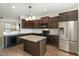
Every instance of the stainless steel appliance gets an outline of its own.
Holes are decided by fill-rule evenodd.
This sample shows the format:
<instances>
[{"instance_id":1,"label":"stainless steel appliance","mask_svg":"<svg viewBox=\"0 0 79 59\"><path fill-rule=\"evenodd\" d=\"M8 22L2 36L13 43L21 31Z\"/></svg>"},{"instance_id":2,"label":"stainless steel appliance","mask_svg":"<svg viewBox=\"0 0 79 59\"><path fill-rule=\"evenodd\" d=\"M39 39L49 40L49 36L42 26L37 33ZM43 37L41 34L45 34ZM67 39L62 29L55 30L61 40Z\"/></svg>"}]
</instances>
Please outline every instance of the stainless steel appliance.
<instances>
[{"instance_id":1,"label":"stainless steel appliance","mask_svg":"<svg viewBox=\"0 0 79 59\"><path fill-rule=\"evenodd\" d=\"M59 49L69 52L73 53L78 54L78 21L67 21L65 22L59 22Z\"/></svg>"},{"instance_id":2,"label":"stainless steel appliance","mask_svg":"<svg viewBox=\"0 0 79 59\"><path fill-rule=\"evenodd\" d=\"M41 28L48 28L48 23L42 23L41 26Z\"/></svg>"}]
</instances>

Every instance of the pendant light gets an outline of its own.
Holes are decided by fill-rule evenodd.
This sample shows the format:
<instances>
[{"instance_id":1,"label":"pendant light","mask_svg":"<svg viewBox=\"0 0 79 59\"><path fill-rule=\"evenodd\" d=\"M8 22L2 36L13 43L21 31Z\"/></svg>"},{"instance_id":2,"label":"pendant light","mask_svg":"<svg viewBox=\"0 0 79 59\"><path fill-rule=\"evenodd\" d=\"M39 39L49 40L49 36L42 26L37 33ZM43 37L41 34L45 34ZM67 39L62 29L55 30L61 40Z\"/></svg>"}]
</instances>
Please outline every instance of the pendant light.
<instances>
[{"instance_id":1,"label":"pendant light","mask_svg":"<svg viewBox=\"0 0 79 59\"><path fill-rule=\"evenodd\" d=\"M30 21L35 19L36 17L32 15L32 10L31 12L32 9L31 2L28 7L29 11L29 15L30 16L26 17L26 21Z\"/></svg>"}]
</instances>

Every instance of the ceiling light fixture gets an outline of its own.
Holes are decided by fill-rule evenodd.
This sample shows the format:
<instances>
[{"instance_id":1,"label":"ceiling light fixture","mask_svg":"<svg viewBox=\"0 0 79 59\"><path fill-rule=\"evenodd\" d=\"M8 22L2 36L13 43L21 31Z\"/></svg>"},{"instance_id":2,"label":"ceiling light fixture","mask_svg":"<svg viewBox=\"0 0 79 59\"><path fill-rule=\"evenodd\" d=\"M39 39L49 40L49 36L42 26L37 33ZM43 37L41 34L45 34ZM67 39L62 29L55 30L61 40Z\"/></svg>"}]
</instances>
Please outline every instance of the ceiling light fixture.
<instances>
[{"instance_id":1,"label":"ceiling light fixture","mask_svg":"<svg viewBox=\"0 0 79 59\"><path fill-rule=\"evenodd\" d=\"M37 17L33 16L32 12L31 11L32 8L31 3L30 3L28 7L29 11L29 13L28 18L27 16L25 20L27 21L32 20L33 20Z\"/></svg>"},{"instance_id":2,"label":"ceiling light fixture","mask_svg":"<svg viewBox=\"0 0 79 59\"><path fill-rule=\"evenodd\" d=\"M48 9L44 9L44 12L48 11L46 10Z\"/></svg>"},{"instance_id":3,"label":"ceiling light fixture","mask_svg":"<svg viewBox=\"0 0 79 59\"><path fill-rule=\"evenodd\" d=\"M15 7L16 6L12 6L13 10Z\"/></svg>"}]
</instances>

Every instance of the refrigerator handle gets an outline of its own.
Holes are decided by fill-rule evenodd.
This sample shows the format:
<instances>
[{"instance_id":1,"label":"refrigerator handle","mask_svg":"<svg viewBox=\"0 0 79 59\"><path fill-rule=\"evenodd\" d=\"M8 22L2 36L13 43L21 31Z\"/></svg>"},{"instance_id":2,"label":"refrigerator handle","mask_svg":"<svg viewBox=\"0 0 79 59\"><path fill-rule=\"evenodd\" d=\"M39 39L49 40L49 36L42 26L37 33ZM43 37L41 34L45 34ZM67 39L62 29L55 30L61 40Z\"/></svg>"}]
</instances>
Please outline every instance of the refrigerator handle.
<instances>
[{"instance_id":1,"label":"refrigerator handle","mask_svg":"<svg viewBox=\"0 0 79 59\"><path fill-rule=\"evenodd\" d=\"M68 30L69 32L68 27L68 22L66 25L66 38L68 38Z\"/></svg>"}]
</instances>

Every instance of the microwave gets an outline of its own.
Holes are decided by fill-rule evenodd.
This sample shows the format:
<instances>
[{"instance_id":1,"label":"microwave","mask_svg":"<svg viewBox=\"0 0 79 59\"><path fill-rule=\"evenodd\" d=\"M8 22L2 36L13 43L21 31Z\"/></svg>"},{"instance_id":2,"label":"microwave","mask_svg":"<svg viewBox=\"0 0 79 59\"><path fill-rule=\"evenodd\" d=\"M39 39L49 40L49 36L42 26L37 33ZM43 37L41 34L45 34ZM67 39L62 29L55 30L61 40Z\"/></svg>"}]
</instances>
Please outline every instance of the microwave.
<instances>
[{"instance_id":1,"label":"microwave","mask_svg":"<svg viewBox=\"0 0 79 59\"><path fill-rule=\"evenodd\" d=\"M41 26L41 28L48 28L48 23L42 23Z\"/></svg>"}]
</instances>

